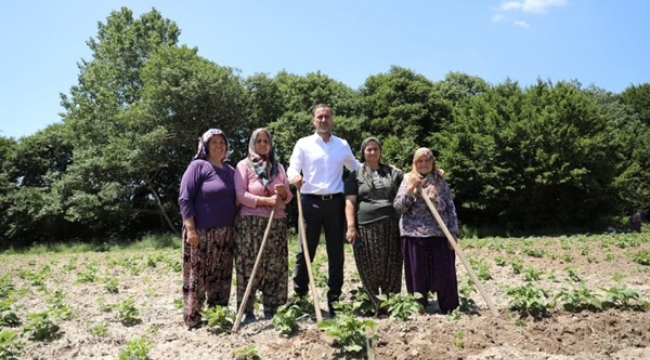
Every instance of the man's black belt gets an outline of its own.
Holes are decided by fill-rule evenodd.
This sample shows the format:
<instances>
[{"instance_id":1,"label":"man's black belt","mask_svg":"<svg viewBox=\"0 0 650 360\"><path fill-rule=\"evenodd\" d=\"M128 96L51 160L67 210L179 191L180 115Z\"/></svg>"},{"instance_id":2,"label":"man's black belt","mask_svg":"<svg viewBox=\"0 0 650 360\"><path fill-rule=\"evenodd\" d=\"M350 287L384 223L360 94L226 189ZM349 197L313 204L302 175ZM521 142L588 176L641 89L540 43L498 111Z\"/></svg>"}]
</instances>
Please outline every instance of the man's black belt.
<instances>
[{"instance_id":1,"label":"man's black belt","mask_svg":"<svg viewBox=\"0 0 650 360\"><path fill-rule=\"evenodd\" d=\"M336 193L332 194L323 195L311 194L303 194L304 197L315 199L324 200L332 200L343 196L343 193Z\"/></svg>"}]
</instances>

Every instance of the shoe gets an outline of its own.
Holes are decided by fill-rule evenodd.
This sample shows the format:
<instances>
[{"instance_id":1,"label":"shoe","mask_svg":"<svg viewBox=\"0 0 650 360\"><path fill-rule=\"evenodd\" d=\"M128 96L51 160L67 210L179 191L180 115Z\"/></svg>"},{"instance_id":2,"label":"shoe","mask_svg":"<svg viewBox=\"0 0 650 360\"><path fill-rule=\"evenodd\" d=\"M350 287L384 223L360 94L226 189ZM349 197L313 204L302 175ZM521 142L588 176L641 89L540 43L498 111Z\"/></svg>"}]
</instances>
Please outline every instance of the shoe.
<instances>
[{"instance_id":1,"label":"shoe","mask_svg":"<svg viewBox=\"0 0 650 360\"><path fill-rule=\"evenodd\" d=\"M246 313L245 317L242 323L245 324L247 324L255 321L256 319L255 315L251 312L247 312L249 313Z\"/></svg>"},{"instance_id":2,"label":"shoe","mask_svg":"<svg viewBox=\"0 0 650 360\"><path fill-rule=\"evenodd\" d=\"M328 303L328 307L329 315L330 318L334 318L336 315L336 311L333 305L333 303Z\"/></svg>"},{"instance_id":3,"label":"shoe","mask_svg":"<svg viewBox=\"0 0 650 360\"><path fill-rule=\"evenodd\" d=\"M186 324L188 332L189 331L190 331L200 328L202 324L202 321L198 320L200 321L190 324Z\"/></svg>"},{"instance_id":4,"label":"shoe","mask_svg":"<svg viewBox=\"0 0 650 360\"><path fill-rule=\"evenodd\" d=\"M264 318L267 319L272 319L276 313L276 309L265 309L264 312Z\"/></svg>"}]
</instances>

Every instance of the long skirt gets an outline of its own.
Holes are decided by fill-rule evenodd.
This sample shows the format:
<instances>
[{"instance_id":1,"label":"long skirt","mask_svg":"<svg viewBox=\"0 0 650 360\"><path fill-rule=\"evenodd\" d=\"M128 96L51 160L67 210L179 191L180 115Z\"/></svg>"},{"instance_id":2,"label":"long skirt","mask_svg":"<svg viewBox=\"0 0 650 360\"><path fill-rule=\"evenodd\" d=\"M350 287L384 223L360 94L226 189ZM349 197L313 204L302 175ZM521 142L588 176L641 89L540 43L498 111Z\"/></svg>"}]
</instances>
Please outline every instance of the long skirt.
<instances>
[{"instance_id":1,"label":"long skirt","mask_svg":"<svg viewBox=\"0 0 650 360\"><path fill-rule=\"evenodd\" d=\"M258 289L262 294L262 302L265 314L273 314L279 306L287 303L288 281L288 253L286 233L286 219L273 219L269 234L260 263L256 272L246 306L246 313L252 313L254 308L255 294ZM239 307L243 299L258 254L262 243L264 234L269 218L257 216L239 216L236 222L237 233L235 243L235 261L237 285L237 302Z\"/></svg>"},{"instance_id":2,"label":"long skirt","mask_svg":"<svg viewBox=\"0 0 650 360\"><path fill-rule=\"evenodd\" d=\"M402 237L402 251L404 259L406 285L408 293L412 294L417 292L423 295L419 302L426 308L428 302L427 295L429 291L436 293L440 308L443 313L448 313L456 308L459 304L457 280L455 265L455 251L448 249L446 237L426 237L422 238Z\"/></svg>"},{"instance_id":3,"label":"long skirt","mask_svg":"<svg viewBox=\"0 0 650 360\"><path fill-rule=\"evenodd\" d=\"M184 229L182 238L183 264L183 281L182 285L184 322L190 328L200 323L201 319L200 312L207 297L208 308L216 305L227 306L229 302L232 278L234 231L234 227L220 227L216 228L198 229L199 243L196 248L186 242L187 234Z\"/></svg>"},{"instance_id":4,"label":"long skirt","mask_svg":"<svg viewBox=\"0 0 650 360\"><path fill-rule=\"evenodd\" d=\"M397 219L388 218L366 225L360 226L359 230L362 243L353 246L356 265L363 285L376 307L380 305L377 296L380 292L384 294L400 293L402 278L402 255L400 247L399 224Z\"/></svg>"}]
</instances>

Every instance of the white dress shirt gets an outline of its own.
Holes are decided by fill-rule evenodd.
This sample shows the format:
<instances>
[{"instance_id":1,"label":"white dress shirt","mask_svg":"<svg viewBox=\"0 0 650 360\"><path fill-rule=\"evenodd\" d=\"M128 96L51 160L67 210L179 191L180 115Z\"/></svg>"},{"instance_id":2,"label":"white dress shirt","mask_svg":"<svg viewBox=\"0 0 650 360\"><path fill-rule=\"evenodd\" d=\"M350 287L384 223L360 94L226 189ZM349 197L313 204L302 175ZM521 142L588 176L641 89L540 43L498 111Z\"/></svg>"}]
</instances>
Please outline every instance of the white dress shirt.
<instances>
[{"instance_id":1,"label":"white dress shirt","mask_svg":"<svg viewBox=\"0 0 650 360\"><path fill-rule=\"evenodd\" d=\"M332 135L327 143L316 133L309 136L299 139L294 148L289 161L289 166L287 170L287 175L290 181L302 172L304 182L301 189L304 194L326 195L330 194L343 193L344 187L342 176L344 165L349 171L357 170L362 164L355 158L347 141Z\"/></svg>"}]
</instances>

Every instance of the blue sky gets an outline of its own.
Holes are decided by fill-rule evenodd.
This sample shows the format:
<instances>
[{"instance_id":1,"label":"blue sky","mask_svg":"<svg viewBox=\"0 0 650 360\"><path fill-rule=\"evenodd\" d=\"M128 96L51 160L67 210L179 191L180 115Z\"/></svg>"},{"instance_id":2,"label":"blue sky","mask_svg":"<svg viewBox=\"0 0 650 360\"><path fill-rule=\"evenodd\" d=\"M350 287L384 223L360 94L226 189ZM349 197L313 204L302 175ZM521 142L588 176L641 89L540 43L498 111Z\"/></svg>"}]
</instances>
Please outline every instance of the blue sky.
<instances>
[{"instance_id":1,"label":"blue sky","mask_svg":"<svg viewBox=\"0 0 650 360\"><path fill-rule=\"evenodd\" d=\"M4 3L0 12L0 42L2 47L0 73L0 136L21 138L62 120L59 93L68 93L71 86L77 84L78 61L91 58L85 41L97 34L97 22L104 22L111 11L126 5L137 16L155 7L165 17L175 21L181 30L180 43L198 47L200 55L220 65L239 69L244 77L260 72L274 75L281 70L300 75L318 71L355 89L359 88L368 76L388 71L391 65L406 67L437 82L452 70L480 77L494 85L509 78L526 87L538 78L554 81L575 80L617 93L629 86L650 82L650 0L596 0L473 0L441 1L417 0L340 0L322 1L300 0L207 0L161 1L15 0Z\"/></svg>"}]
</instances>

